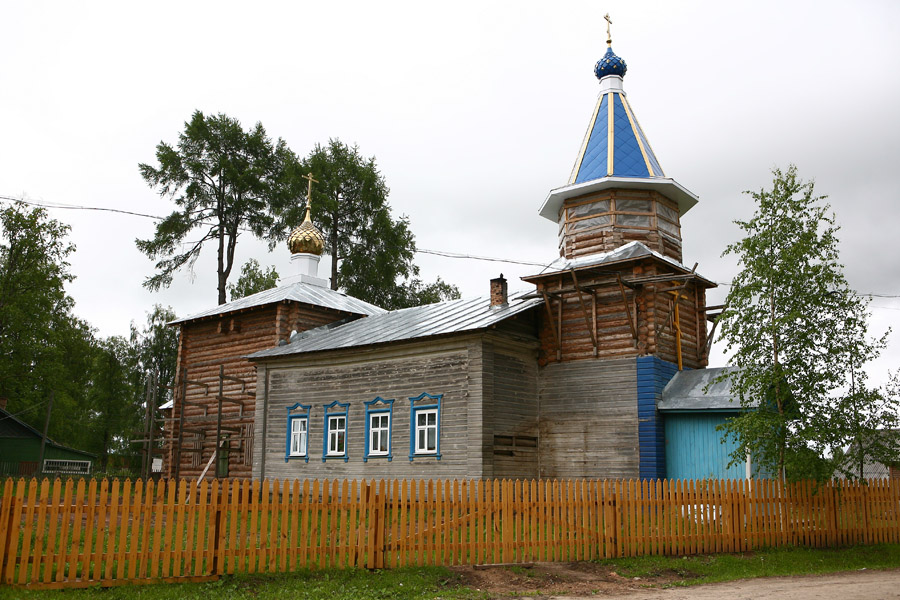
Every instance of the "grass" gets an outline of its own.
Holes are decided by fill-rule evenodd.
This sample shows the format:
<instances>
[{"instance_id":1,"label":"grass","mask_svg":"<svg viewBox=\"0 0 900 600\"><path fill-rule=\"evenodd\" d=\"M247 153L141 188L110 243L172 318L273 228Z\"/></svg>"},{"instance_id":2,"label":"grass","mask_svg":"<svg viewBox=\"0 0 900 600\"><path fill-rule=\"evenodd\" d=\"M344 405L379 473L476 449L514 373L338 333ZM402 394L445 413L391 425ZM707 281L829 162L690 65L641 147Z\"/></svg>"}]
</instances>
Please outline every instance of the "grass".
<instances>
[{"instance_id":1,"label":"grass","mask_svg":"<svg viewBox=\"0 0 900 600\"><path fill-rule=\"evenodd\" d=\"M599 561L612 567L621 576L649 578L665 574L675 574L680 578L673 585L683 586L761 577L819 574L866 569L876 570L900 568L900 544L883 544L834 549L815 549L795 547L786 547L736 554L703 555L679 557L650 556Z\"/></svg>"},{"instance_id":2,"label":"grass","mask_svg":"<svg viewBox=\"0 0 900 600\"><path fill-rule=\"evenodd\" d=\"M214 582L124 586L103 589L99 588L56 590L27 590L0 587L0 599L26 599L83 600L98 598L105 600L135 599L148 600L208 600L212 598L246 599L261 600L288 598L292 600L314 599L343 600L415 600L426 599L469 600L484 599L486 595L461 585L460 576L442 567L419 567L369 572L356 569L340 570L302 571L291 574L269 575L246 575L226 576Z\"/></svg>"},{"instance_id":3,"label":"grass","mask_svg":"<svg viewBox=\"0 0 900 600\"><path fill-rule=\"evenodd\" d=\"M226 576L215 582L122 586L104 589L100 587L59 591L18 589L0 586L0 600L19 599L85 600L95 598L106 600L132 599L151 600L208 600L212 598L267 600L276 598L346 600L419 600L430 599L463 600L483 600L488 594L463 586L461 575L442 567L412 567L392 570L368 571L355 569L339 570L302 571L291 574ZM865 569L874 570L900 568L900 543L834 549L780 548L747 553L677 557L652 556L599 561L624 577L640 577L652 585L654 577L677 575L669 585L683 586L760 577L831 573ZM514 566L509 568L516 574L526 569Z\"/></svg>"}]
</instances>

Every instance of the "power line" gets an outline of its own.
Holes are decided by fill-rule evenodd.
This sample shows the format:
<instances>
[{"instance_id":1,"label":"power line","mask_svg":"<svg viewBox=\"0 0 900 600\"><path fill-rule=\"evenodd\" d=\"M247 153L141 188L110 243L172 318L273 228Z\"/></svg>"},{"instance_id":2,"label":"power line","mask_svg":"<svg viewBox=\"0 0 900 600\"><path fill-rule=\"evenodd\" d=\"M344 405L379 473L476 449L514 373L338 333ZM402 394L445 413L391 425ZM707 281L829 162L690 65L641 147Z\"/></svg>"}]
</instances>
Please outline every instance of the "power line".
<instances>
[{"instance_id":1,"label":"power line","mask_svg":"<svg viewBox=\"0 0 900 600\"><path fill-rule=\"evenodd\" d=\"M141 217L161 221L165 217L119 209L68 204L64 203L51 203L30 201L0 194L0 201L13 202L20 202L29 205L47 208L56 208L70 210L85 210L115 213ZM416 253L428 254L448 258L474 260L515 264L545 268L549 267L552 263L544 263L503 258L474 255L421 248L417 248ZM900 298L900 294L856 293L857 296L873 298L884 298L891 299ZM719 285L731 287L733 282L713 282ZM242 231L250 232L250 230L242 228ZM876 308L891 308L889 307L872 307Z\"/></svg>"},{"instance_id":2,"label":"power line","mask_svg":"<svg viewBox=\"0 0 900 600\"><path fill-rule=\"evenodd\" d=\"M21 415L41 407L46 404L50 400L45 400L38 403L20 411L18 413L10 414L4 417L0 418L0 422L1 421L11 418L17 417Z\"/></svg>"}]
</instances>

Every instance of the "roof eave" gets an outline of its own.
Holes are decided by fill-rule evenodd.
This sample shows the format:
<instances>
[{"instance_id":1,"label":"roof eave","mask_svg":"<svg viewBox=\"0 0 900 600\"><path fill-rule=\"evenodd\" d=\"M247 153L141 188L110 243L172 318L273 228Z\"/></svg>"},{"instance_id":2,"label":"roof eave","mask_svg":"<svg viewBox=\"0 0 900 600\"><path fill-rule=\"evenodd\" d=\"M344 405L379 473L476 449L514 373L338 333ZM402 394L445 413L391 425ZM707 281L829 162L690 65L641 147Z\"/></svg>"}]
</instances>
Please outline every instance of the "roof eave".
<instances>
[{"instance_id":1,"label":"roof eave","mask_svg":"<svg viewBox=\"0 0 900 600\"><path fill-rule=\"evenodd\" d=\"M698 197L673 179L662 177L644 178L608 176L598 179L569 185L554 189L550 191L539 211L540 216L557 223L559 216L559 211L565 200L587 194L613 188L628 189L653 189L677 204L681 215L685 214L691 208L698 203Z\"/></svg>"}]
</instances>

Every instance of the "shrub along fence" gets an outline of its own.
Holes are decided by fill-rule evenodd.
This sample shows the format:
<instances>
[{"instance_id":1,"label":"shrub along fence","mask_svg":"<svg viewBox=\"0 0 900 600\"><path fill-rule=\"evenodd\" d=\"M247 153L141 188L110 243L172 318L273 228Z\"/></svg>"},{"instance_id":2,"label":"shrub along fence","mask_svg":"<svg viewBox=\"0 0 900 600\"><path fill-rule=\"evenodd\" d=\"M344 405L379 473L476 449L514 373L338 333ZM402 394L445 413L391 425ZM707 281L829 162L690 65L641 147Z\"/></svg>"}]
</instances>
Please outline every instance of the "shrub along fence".
<instances>
[{"instance_id":1,"label":"shrub along fence","mask_svg":"<svg viewBox=\"0 0 900 600\"><path fill-rule=\"evenodd\" d=\"M655 554L687 554L742 551L783 545L832 546L861 543L900 542L900 480L787 484L772 480L734 481L465 480L319 481L182 481L7 480L0 501L0 580L3 584L50 588L210 579L226 573L285 572L308 568L388 568L409 565L444 565L563 561Z\"/></svg>"}]
</instances>

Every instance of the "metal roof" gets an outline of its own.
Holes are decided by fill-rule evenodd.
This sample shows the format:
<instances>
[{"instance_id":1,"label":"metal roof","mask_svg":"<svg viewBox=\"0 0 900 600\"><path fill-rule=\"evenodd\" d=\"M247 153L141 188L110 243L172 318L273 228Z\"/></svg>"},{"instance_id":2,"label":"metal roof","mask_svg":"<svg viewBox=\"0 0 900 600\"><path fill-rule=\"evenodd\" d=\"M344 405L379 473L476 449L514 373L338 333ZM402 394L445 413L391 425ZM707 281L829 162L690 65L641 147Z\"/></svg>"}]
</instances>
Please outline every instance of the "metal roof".
<instances>
[{"instance_id":1,"label":"metal roof","mask_svg":"<svg viewBox=\"0 0 900 600\"><path fill-rule=\"evenodd\" d=\"M725 373L735 372L736 367L719 367L706 369L686 370L678 372L663 390L661 399L658 404L658 410L663 411L724 410L737 410L741 409L740 399L731 392L731 382L727 379L715 383L716 378Z\"/></svg>"},{"instance_id":2,"label":"metal roof","mask_svg":"<svg viewBox=\"0 0 900 600\"><path fill-rule=\"evenodd\" d=\"M43 434L11 413L4 409L0 408L0 437L5 438L42 438ZM47 444L56 448L95 458L98 455L87 452L59 444L48 437Z\"/></svg>"},{"instance_id":3,"label":"metal roof","mask_svg":"<svg viewBox=\"0 0 900 600\"><path fill-rule=\"evenodd\" d=\"M212 316L217 316L227 313L284 301L293 301L361 315L376 315L386 312L382 308L329 288L302 282L296 282L256 293L193 315L171 321L169 325L176 324Z\"/></svg>"},{"instance_id":4,"label":"metal roof","mask_svg":"<svg viewBox=\"0 0 900 600\"><path fill-rule=\"evenodd\" d=\"M638 241L633 241L608 252L577 257L570 259L559 257L549 264L539 274L522 277L527 281L547 275L592 267L605 266L647 257L655 258L685 273L691 273L691 270L674 259L666 256L649 248L644 244ZM711 287L715 287L714 283L697 274L697 278Z\"/></svg>"},{"instance_id":5,"label":"metal roof","mask_svg":"<svg viewBox=\"0 0 900 600\"><path fill-rule=\"evenodd\" d=\"M528 292L519 292L509 296L508 304L501 307L490 307L490 297L456 300L386 312L333 327L326 326L303 332L292 336L290 343L251 354L248 358L258 359L392 342L483 329L507 319L542 303L541 299L521 299Z\"/></svg>"}]
</instances>

